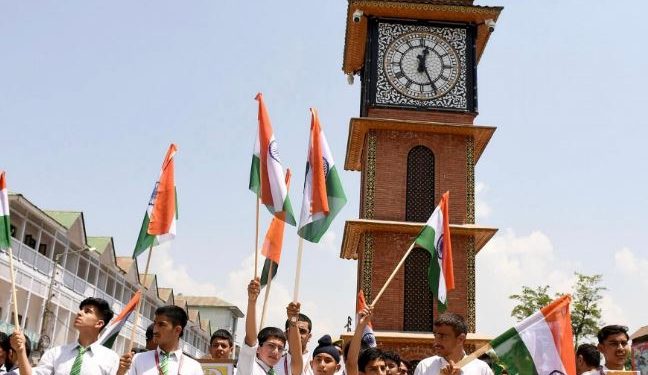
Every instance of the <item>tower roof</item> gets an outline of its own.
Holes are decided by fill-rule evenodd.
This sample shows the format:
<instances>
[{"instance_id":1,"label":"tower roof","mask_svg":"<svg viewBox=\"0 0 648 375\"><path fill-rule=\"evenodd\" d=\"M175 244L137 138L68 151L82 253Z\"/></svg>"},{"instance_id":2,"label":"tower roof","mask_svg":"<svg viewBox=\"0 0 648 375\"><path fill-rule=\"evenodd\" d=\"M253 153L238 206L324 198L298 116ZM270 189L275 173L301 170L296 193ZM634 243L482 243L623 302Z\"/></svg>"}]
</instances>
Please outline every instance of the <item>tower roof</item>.
<instances>
[{"instance_id":1,"label":"tower roof","mask_svg":"<svg viewBox=\"0 0 648 375\"><path fill-rule=\"evenodd\" d=\"M368 17L420 20L466 23L477 25L476 50L476 57L478 62L482 54L491 32L485 21L490 20L496 22L503 7L474 6L472 0L400 0L396 1L382 0L349 0L347 15L345 46L342 70L348 74L354 74L360 71L364 65L366 42L368 30ZM358 22L353 20L356 11L362 11L363 16Z\"/></svg>"}]
</instances>

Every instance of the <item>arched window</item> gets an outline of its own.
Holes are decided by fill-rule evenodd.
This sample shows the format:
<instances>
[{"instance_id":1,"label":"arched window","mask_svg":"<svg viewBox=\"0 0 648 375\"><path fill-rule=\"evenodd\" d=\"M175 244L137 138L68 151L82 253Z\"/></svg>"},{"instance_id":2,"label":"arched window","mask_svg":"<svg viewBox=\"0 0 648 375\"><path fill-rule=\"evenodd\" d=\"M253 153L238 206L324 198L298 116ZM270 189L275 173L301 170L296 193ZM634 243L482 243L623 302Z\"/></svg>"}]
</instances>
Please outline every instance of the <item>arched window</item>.
<instances>
[{"instance_id":1,"label":"arched window","mask_svg":"<svg viewBox=\"0 0 648 375\"><path fill-rule=\"evenodd\" d=\"M430 290L428 279L428 268L430 261L430 254L427 250L420 248L415 248L410 254L405 262L404 299L404 318L403 327L404 331L427 332L432 332L433 324L433 295Z\"/></svg>"},{"instance_id":2,"label":"arched window","mask_svg":"<svg viewBox=\"0 0 648 375\"><path fill-rule=\"evenodd\" d=\"M421 222L426 222L434 210L435 204L435 200L434 193L435 189L434 182L434 166L435 162L433 152L428 148L424 146L416 146L411 149L408 155L407 164L406 212L406 221Z\"/></svg>"}]
</instances>

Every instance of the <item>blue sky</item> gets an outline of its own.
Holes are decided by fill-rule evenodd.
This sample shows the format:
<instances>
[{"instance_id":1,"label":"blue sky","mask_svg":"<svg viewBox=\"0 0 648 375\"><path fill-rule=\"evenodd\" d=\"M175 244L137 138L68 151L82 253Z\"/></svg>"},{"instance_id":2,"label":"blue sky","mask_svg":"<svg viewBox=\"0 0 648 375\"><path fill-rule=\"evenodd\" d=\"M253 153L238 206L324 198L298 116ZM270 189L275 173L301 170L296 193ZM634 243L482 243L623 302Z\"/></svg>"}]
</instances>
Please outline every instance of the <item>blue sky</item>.
<instances>
[{"instance_id":1,"label":"blue sky","mask_svg":"<svg viewBox=\"0 0 648 375\"><path fill-rule=\"evenodd\" d=\"M186 293L217 294L243 306L245 285L252 275L254 197L246 188L256 121L255 93L263 91L284 161L299 182L303 178L310 106L316 106L338 165L343 166L349 118L359 115L359 85L349 86L341 70L347 2L339 1L237 1L49 2L24 1L0 2L0 122L1 137L0 168L7 170L10 189L22 193L41 208L84 211L88 235L113 235L119 255L130 255L151 190L169 142L178 143L176 169L180 211L177 240L154 253L153 271L158 272L161 284ZM569 289L574 271L604 274L604 320L627 323L633 330L644 324L648 283L648 251L645 244L647 174L644 140L648 134L644 112L648 99L643 25L648 3L637 1L596 2L570 1L479 1L480 5L506 6L478 67L479 115L474 123L499 127L477 166L478 223L501 228L497 236L478 256L478 331L494 335L511 324L509 295L526 285L550 284L553 291ZM354 306L356 262L338 259L344 220L358 217L360 173L343 171L341 176L350 201L320 245L306 245L301 293L305 311L315 318L315 334L340 332ZM287 230L278 282L273 290L269 323L278 324L292 292L297 240L294 230ZM301 203L300 188L290 192L296 211ZM262 233L270 218L263 210Z\"/></svg>"}]
</instances>

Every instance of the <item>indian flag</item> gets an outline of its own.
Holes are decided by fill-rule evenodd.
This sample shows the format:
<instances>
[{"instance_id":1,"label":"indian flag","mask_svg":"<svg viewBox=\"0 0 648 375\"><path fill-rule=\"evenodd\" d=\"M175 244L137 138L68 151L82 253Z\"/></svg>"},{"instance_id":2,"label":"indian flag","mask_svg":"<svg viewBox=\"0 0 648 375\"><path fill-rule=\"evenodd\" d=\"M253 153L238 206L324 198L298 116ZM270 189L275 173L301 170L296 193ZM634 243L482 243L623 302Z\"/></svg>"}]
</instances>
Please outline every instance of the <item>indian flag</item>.
<instances>
[{"instance_id":1,"label":"indian flag","mask_svg":"<svg viewBox=\"0 0 648 375\"><path fill-rule=\"evenodd\" d=\"M439 311L444 311L447 307L447 291L454 289L454 280L453 265L450 233L448 208L449 200L449 191L443 194L439 204L435 209L415 241L416 244L426 249L431 255L428 271L428 275L429 285L432 292L437 295Z\"/></svg>"},{"instance_id":2,"label":"indian flag","mask_svg":"<svg viewBox=\"0 0 648 375\"><path fill-rule=\"evenodd\" d=\"M509 375L524 374L576 374L575 358L570 311L569 307L571 298L568 294L559 298L504 333L489 343L497 357L498 363L505 367Z\"/></svg>"},{"instance_id":3,"label":"indian flag","mask_svg":"<svg viewBox=\"0 0 648 375\"><path fill-rule=\"evenodd\" d=\"M106 325L98 339L98 342L102 345L108 348L112 348L113 345L122 328L130 316L135 310L141 296L140 290L134 294L134 295L118 316L114 318Z\"/></svg>"},{"instance_id":4,"label":"indian flag","mask_svg":"<svg viewBox=\"0 0 648 375\"><path fill-rule=\"evenodd\" d=\"M279 213L280 217L273 217L264 240L262 250L262 255L266 257L260 279L261 287L264 287L276 275L281 256L284 233L285 223L282 216L285 216L285 212ZM289 189L291 174L290 169L287 169L285 179L286 184Z\"/></svg>"},{"instance_id":5,"label":"indian flag","mask_svg":"<svg viewBox=\"0 0 648 375\"><path fill-rule=\"evenodd\" d=\"M279 155L278 145L274 135L269 116L261 92L254 98L259 102L258 119L258 132L254 148L250 174L249 189L257 194L261 201L275 217L278 217L289 224L294 226L296 223L288 193L288 189L285 182L285 178ZM283 211L284 215L280 215Z\"/></svg>"},{"instance_id":6,"label":"indian flag","mask_svg":"<svg viewBox=\"0 0 648 375\"><path fill-rule=\"evenodd\" d=\"M153 190L143 221L135 248L133 254L133 259L152 246L157 245L175 238L176 232L177 208L177 198L174 177L174 158L178 148L175 144L171 144L168 150L161 169L160 177Z\"/></svg>"},{"instance_id":7,"label":"indian flag","mask_svg":"<svg viewBox=\"0 0 648 375\"><path fill-rule=\"evenodd\" d=\"M316 108L311 108L311 129L302 204L298 234L302 238L311 242L317 243L328 229L331 223L347 201L331 152L324 133L321 129Z\"/></svg>"},{"instance_id":8,"label":"indian flag","mask_svg":"<svg viewBox=\"0 0 648 375\"><path fill-rule=\"evenodd\" d=\"M0 249L7 249L11 247L10 216L8 193L6 182L5 171L1 171L0 174Z\"/></svg>"},{"instance_id":9,"label":"indian flag","mask_svg":"<svg viewBox=\"0 0 648 375\"><path fill-rule=\"evenodd\" d=\"M377 343L371 322L369 322L365 327L362 336L362 342L363 342L370 347L377 347ZM358 293L357 299L356 314L356 322L360 321L360 312L366 308L367 306L363 290L361 289Z\"/></svg>"}]
</instances>

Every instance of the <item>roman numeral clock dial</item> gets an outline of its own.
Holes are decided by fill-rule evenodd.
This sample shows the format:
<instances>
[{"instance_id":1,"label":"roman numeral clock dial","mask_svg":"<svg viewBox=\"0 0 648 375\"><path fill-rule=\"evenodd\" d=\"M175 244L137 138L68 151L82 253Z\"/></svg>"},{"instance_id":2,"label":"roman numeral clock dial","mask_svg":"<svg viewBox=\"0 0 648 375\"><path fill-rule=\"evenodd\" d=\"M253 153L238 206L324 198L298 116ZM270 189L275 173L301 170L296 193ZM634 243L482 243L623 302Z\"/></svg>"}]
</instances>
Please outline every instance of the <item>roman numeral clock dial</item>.
<instances>
[{"instance_id":1,"label":"roman numeral clock dial","mask_svg":"<svg viewBox=\"0 0 648 375\"><path fill-rule=\"evenodd\" d=\"M390 84L403 95L416 99L433 99L445 95L455 84L459 76L459 58L449 44L435 34L420 32L412 32L401 36L390 44L385 54L384 61L384 69L386 77Z\"/></svg>"},{"instance_id":2,"label":"roman numeral clock dial","mask_svg":"<svg viewBox=\"0 0 648 375\"><path fill-rule=\"evenodd\" d=\"M411 23L395 21L379 20L374 24L374 42L376 58L373 62L371 78L373 88L369 101L371 105L389 107L410 107L426 110L442 109L467 112L475 110L474 70L466 68L472 64L474 50L471 27L466 25L418 23Z\"/></svg>"}]
</instances>

